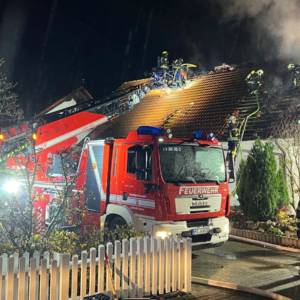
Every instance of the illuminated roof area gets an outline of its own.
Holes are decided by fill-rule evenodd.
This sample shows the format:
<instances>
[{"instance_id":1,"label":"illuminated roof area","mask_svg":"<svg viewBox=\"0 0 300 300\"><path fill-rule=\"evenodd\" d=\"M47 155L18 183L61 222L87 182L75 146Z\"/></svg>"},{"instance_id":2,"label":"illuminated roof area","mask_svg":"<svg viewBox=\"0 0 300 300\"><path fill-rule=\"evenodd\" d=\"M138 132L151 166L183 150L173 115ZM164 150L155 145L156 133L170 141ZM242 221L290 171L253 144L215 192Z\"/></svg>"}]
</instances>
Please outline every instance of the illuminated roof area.
<instances>
[{"instance_id":1,"label":"illuminated roof area","mask_svg":"<svg viewBox=\"0 0 300 300\"><path fill-rule=\"evenodd\" d=\"M111 120L108 126L98 128L96 132L97 138L102 138L110 136L117 137L123 137L127 135L129 131L134 130L142 125L161 126L172 129L175 136L187 136L197 129L201 129L208 132L214 132L220 140L225 140L227 136L226 123L226 117L236 109L240 110L241 118L256 110L257 105L255 96L249 96L247 90L245 79L250 70L248 69L236 69L236 70L217 73L213 73L199 76L189 82L188 85L180 89L173 89L167 88L152 90L129 112ZM274 114L264 113L264 106L262 111L257 117L249 119L244 139L253 139L258 136L265 137L270 136L273 127L280 123L277 117L273 118ZM122 88L130 88L131 84L136 85L138 81L134 81L123 84Z\"/></svg>"}]
</instances>

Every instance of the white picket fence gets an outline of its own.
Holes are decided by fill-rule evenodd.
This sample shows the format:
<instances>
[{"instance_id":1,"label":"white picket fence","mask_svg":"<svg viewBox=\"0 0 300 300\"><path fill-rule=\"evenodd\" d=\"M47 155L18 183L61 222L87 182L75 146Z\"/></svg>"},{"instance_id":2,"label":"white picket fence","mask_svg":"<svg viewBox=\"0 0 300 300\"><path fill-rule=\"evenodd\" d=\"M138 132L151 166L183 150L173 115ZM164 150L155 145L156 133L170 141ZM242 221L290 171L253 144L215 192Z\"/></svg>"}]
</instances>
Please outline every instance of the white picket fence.
<instances>
[{"instance_id":1,"label":"white picket fence","mask_svg":"<svg viewBox=\"0 0 300 300\"><path fill-rule=\"evenodd\" d=\"M31 259L27 253L21 257L16 254L9 257L5 254L0 257L0 300L75 300L82 299L86 296L101 292L111 295L114 288L118 296L127 297L140 297L151 294L161 294L178 290L189 292L191 288L191 240L172 238L163 240L154 238L145 237L134 239L117 241L113 244L101 245L97 249L93 248L89 252L83 251L80 256L76 255L71 257L67 254L58 254L51 258L48 252L41 256L36 252ZM107 256L108 260L105 259L105 252ZM110 267L106 264L109 260Z\"/></svg>"}]
</instances>

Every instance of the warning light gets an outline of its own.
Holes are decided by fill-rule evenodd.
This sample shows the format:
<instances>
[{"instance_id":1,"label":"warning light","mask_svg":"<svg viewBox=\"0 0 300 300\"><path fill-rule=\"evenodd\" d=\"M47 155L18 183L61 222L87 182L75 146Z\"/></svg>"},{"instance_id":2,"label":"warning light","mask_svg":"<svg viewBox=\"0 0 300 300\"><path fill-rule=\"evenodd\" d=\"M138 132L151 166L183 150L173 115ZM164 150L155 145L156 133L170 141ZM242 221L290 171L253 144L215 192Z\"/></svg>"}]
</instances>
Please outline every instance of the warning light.
<instances>
[{"instance_id":1,"label":"warning light","mask_svg":"<svg viewBox=\"0 0 300 300\"><path fill-rule=\"evenodd\" d=\"M172 134L171 129L166 129L158 127L148 126L140 126L139 128L138 126L137 133L140 135L148 135L157 136L157 137L166 135L168 138L172 138L173 135ZM159 140L160 143L163 140Z\"/></svg>"},{"instance_id":2,"label":"warning light","mask_svg":"<svg viewBox=\"0 0 300 300\"><path fill-rule=\"evenodd\" d=\"M32 138L35 142L37 139L37 134L35 133L32 134Z\"/></svg>"},{"instance_id":3,"label":"warning light","mask_svg":"<svg viewBox=\"0 0 300 300\"><path fill-rule=\"evenodd\" d=\"M0 141L4 141L5 140L5 136L1 133L0 134Z\"/></svg>"},{"instance_id":4,"label":"warning light","mask_svg":"<svg viewBox=\"0 0 300 300\"><path fill-rule=\"evenodd\" d=\"M206 135L200 130L197 130L193 132L194 138L197 140L204 140L206 139Z\"/></svg>"},{"instance_id":5,"label":"warning light","mask_svg":"<svg viewBox=\"0 0 300 300\"><path fill-rule=\"evenodd\" d=\"M207 135L207 139L212 141L216 140L216 138L214 134L215 133L210 133Z\"/></svg>"},{"instance_id":6,"label":"warning light","mask_svg":"<svg viewBox=\"0 0 300 300\"><path fill-rule=\"evenodd\" d=\"M140 135L150 135L155 136L164 135L164 130L161 128L149 126L140 126L139 128L138 126L137 133Z\"/></svg>"}]
</instances>

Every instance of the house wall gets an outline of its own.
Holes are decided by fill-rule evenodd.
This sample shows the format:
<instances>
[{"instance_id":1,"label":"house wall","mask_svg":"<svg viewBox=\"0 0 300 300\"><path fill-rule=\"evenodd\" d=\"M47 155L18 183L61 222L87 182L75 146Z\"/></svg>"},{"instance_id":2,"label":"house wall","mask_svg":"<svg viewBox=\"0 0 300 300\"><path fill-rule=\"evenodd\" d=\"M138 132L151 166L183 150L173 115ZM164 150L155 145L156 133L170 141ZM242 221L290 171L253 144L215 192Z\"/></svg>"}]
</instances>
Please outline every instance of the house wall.
<instances>
[{"instance_id":1,"label":"house wall","mask_svg":"<svg viewBox=\"0 0 300 300\"><path fill-rule=\"evenodd\" d=\"M235 173L236 175L242 158L246 160L252 148L255 141L243 141L241 150L238 155L235 164ZM292 192L291 185L291 180L288 175L288 172L285 172L286 177L288 184L291 201L294 200L293 207L297 207L299 200L300 195L298 189L294 188ZM294 180L298 180L298 188L300 180L296 160L297 160L294 156L294 159L287 162L289 164L288 167L291 168L294 175ZM274 146L274 153L278 163L284 158L281 151L273 140L263 140L263 142L271 141ZM231 206L238 206L239 204L237 197L237 195L231 195ZM236 182L230 184L230 190L234 193L236 186ZM228 149L226 141L221 143L226 153ZM285 145L292 145L288 140L282 140L281 143ZM295 150L291 146L290 148L291 158ZM298 161L300 161L300 150L298 147ZM242 157L241 155L242 152Z\"/></svg>"}]
</instances>

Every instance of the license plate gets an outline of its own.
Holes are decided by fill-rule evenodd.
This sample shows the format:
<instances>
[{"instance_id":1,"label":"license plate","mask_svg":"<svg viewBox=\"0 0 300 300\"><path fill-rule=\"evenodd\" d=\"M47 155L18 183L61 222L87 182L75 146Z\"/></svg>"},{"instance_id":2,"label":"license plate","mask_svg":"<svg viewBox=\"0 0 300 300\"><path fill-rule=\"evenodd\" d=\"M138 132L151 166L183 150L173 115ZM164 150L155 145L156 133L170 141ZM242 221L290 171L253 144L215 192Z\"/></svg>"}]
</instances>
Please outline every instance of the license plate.
<instances>
[{"instance_id":1,"label":"license plate","mask_svg":"<svg viewBox=\"0 0 300 300\"><path fill-rule=\"evenodd\" d=\"M209 232L209 227L207 226L202 226L204 227L199 227L192 229L192 235L196 235L205 234Z\"/></svg>"}]
</instances>

